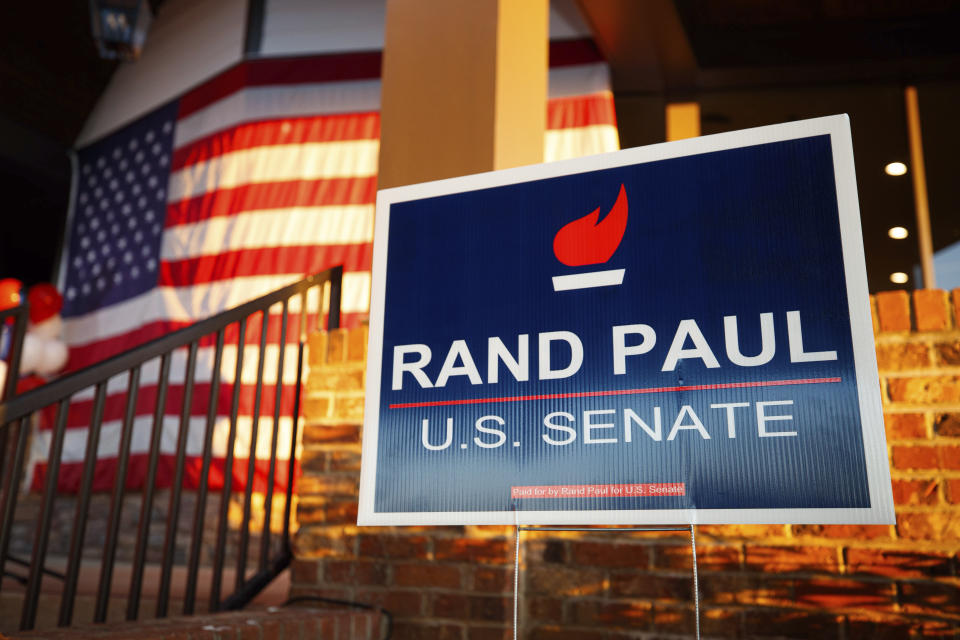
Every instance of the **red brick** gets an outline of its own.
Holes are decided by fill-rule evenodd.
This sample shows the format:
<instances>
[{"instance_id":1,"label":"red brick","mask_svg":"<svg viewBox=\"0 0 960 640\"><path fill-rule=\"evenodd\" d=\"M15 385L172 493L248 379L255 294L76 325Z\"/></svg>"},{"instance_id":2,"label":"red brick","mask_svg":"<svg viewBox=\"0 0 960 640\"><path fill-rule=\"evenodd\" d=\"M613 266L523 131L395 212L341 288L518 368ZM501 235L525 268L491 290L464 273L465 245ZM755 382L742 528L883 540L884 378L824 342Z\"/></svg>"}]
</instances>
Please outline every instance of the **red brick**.
<instances>
[{"instance_id":1,"label":"red brick","mask_svg":"<svg viewBox=\"0 0 960 640\"><path fill-rule=\"evenodd\" d=\"M355 499L358 491L358 478L355 474L339 475L329 473L325 474L302 475L299 481L298 490L300 495L317 495L327 497L350 497Z\"/></svg>"},{"instance_id":2,"label":"red brick","mask_svg":"<svg viewBox=\"0 0 960 640\"><path fill-rule=\"evenodd\" d=\"M358 601L381 607L389 611L395 618L402 618L418 616L422 613L422 603L423 599L420 592L416 590L371 590L361 591L357 590L356 597Z\"/></svg>"},{"instance_id":3,"label":"red brick","mask_svg":"<svg viewBox=\"0 0 960 640\"><path fill-rule=\"evenodd\" d=\"M920 413L897 413L895 414L884 414L884 420L886 427L887 435L890 440L927 438L926 421L925 416Z\"/></svg>"},{"instance_id":4,"label":"red brick","mask_svg":"<svg viewBox=\"0 0 960 640\"><path fill-rule=\"evenodd\" d=\"M358 504L354 497L349 500L335 500L330 502L326 508L326 522L337 524L353 524L357 522L358 508Z\"/></svg>"},{"instance_id":5,"label":"red brick","mask_svg":"<svg viewBox=\"0 0 960 640\"><path fill-rule=\"evenodd\" d=\"M527 568L521 576L525 581L526 593L533 595L540 594L578 596L600 593L604 590L604 574L599 571L581 568L577 569L556 565L542 565Z\"/></svg>"},{"instance_id":6,"label":"red brick","mask_svg":"<svg viewBox=\"0 0 960 640\"><path fill-rule=\"evenodd\" d=\"M927 513L898 513L896 529L899 537L912 540L940 540L951 523L952 514L941 512L929 512Z\"/></svg>"},{"instance_id":7,"label":"red brick","mask_svg":"<svg viewBox=\"0 0 960 640\"><path fill-rule=\"evenodd\" d=\"M698 533L718 539L744 538L765 539L780 537L785 536L785 530L783 525L699 525L697 528ZM680 542L689 542L689 537L680 538Z\"/></svg>"},{"instance_id":8,"label":"red brick","mask_svg":"<svg viewBox=\"0 0 960 640\"><path fill-rule=\"evenodd\" d=\"M766 606L792 603L792 581L761 574L714 574L701 580L699 584L701 593L702 602L717 605L729 605L733 604Z\"/></svg>"},{"instance_id":9,"label":"red brick","mask_svg":"<svg viewBox=\"0 0 960 640\"><path fill-rule=\"evenodd\" d=\"M303 434L303 445L345 443L346 444L359 443L360 427L358 423L347 423L335 425L307 425Z\"/></svg>"},{"instance_id":10,"label":"red brick","mask_svg":"<svg viewBox=\"0 0 960 640\"><path fill-rule=\"evenodd\" d=\"M948 342L942 342L934 344L934 350L936 354L937 364L943 366L953 366L960 365L960 339Z\"/></svg>"},{"instance_id":11,"label":"red brick","mask_svg":"<svg viewBox=\"0 0 960 640\"><path fill-rule=\"evenodd\" d=\"M327 582L335 584L368 585L382 585L386 583L388 571L386 564L358 561L327 561L324 570L324 578Z\"/></svg>"},{"instance_id":12,"label":"red brick","mask_svg":"<svg viewBox=\"0 0 960 640\"><path fill-rule=\"evenodd\" d=\"M910 637L911 622L898 616L887 616L879 618L871 617L847 616L845 640L902 640Z\"/></svg>"},{"instance_id":13,"label":"red brick","mask_svg":"<svg viewBox=\"0 0 960 640\"><path fill-rule=\"evenodd\" d=\"M951 297L953 304L953 315L955 322L955 326L960 326L960 288L956 288L951 291Z\"/></svg>"},{"instance_id":14,"label":"red brick","mask_svg":"<svg viewBox=\"0 0 960 640\"><path fill-rule=\"evenodd\" d=\"M459 589L461 585L461 576L459 567L442 565L418 563L414 564L396 565L394 569L394 583L400 586L423 587L434 587L452 589Z\"/></svg>"},{"instance_id":15,"label":"red brick","mask_svg":"<svg viewBox=\"0 0 960 640\"><path fill-rule=\"evenodd\" d=\"M533 628L529 633L527 637L531 640L609 640L609 636L605 632L554 626L541 626Z\"/></svg>"},{"instance_id":16,"label":"red brick","mask_svg":"<svg viewBox=\"0 0 960 640\"><path fill-rule=\"evenodd\" d=\"M701 606L701 631L704 636L711 637L737 638L742 636L742 613L739 611L733 611L727 608L705 608Z\"/></svg>"},{"instance_id":17,"label":"red brick","mask_svg":"<svg viewBox=\"0 0 960 640\"><path fill-rule=\"evenodd\" d=\"M569 608L568 621L574 625L587 626L600 626L614 628L626 628L639 631L648 628L652 619L652 611L650 603L639 601L619 601L584 599L572 601Z\"/></svg>"},{"instance_id":18,"label":"red brick","mask_svg":"<svg viewBox=\"0 0 960 640\"><path fill-rule=\"evenodd\" d=\"M649 547L645 545L616 544L593 542L573 542L571 546L571 556L574 563L585 566L614 567L632 566L641 569L646 569L649 565Z\"/></svg>"},{"instance_id":19,"label":"red brick","mask_svg":"<svg viewBox=\"0 0 960 640\"><path fill-rule=\"evenodd\" d=\"M880 371L899 371L925 368L930 366L930 354L928 346L923 343L905 342L899 343L884 343L876 345L877 364Z\"/></svg>"},{"instance_id":20,"label":"red brick","mask_svg":"<svg viewBox=\"0 0 960 640\"><path fill-rule=\"evenodd\" d=\"M853 538L864 540L871 540L887 538L891 538L891 528L887 525L793 525L792 529L795 536L814 536L824 538L840 539Z\"/></svg>"},{"instance_id":21,"label":"red brick","mask_svg":"<svg viewBox=\"0 0 960 640\"><path fill-rule=\"evenodd\" d=\"M836 571L838 564L837 551L832 547L804 546L769 546L747 545L745 551L745 563L748 568L769 572L791 572L808 570L825 571Z\"/></svg>"},{"instance_id":22,"label":"red brick","mask_svg":"<svg viewBox=\"0 0 960 640\"><path fill-rule=\"evenodd\" d=\"M473 569L473 590L479 592L512 593L513 585L513 568L487 567L477 567Z\"/></svg>"},{"instance_id":23,"label":"red brick","mask_svg":"<svg viewBox=\"0 0 960 640\"><path fill-rule=\"evenodd\" d=\"M960 446L939 446L940 467L943 469L954 470L960 470Z\"/></svg>"},{"instance_id":24,"label":"red brick","mask_svg":"<svg viewBox=\"0 0 960 640\"><path fill-rule=\"evenodd\" d=\"M513 636L513 631L512 626L485 626L481 627L472 625L467 630L467 636L468 640L512 640Z\"/></svg>"},{"instance_id":25,"label":"red brick","mask_svg":"<svg viewBox=\"0 0 960 640\"><path fill-rule=\"evenodd\" d=\"M335 396L333 414L336 418L347 420L355 420L362 421L365 399L361 394L354 396Z\"/></svg>"},{"instance_id":26,"label":"red brick","mask_svg":"<svg viewBox=\"0 0 960 640\"><path fill-rule=\"evenodd\" d=\"M341 362L345 359L346 351L347 329L336 329L331 331L327 332L327 343L326 362L332 364Z\"/></svg>"},{"instance_id":27,"label":"red brick","mask_svg":"<svg viewBox=\"0 0 960 640\"><path fill-rule=\"evenodd\" d=\"M307 387L310 392L319 391L354 391L363 389L365 380L364 370L357 366L339 366L337 367L318 367L310 371Z\"/></svg>"},{"instance_id":28,"label":"red brick","mask_svg":"<svg viewBox=\"0 0 960 640\"><path fill-rule=\"evenodd\" d=\"M501 596L478 596L469 596L469 615L472 620L491 621L505 621L512 616L512 597L508 598Z\"/></svg>"},{"instance_id":29,"label":"red brick","mask_svg":"<svg viewBox=\"0 0 960 640\"><path fill-rule=\"evenodd\" d=\"M359 451L351 451L340 450L336 451L331 451L327 453L328 466L330 471L359 471L360 467L361 457Z\"/></svg>"},{"instance_id":30,"label":"red brick","mask_svg":"<svg viewBox=\"0 0 960 640\"><path fill-rule=\"evenodd\" d=\"M530 619L549 622L561 620L563 613L564 600L551 597L530 597L525 599L527 608L527 615Z\"/></svg>"},{"instance_id":31,"label":"red brick","mask_svg":"<svg viewBox=\"0 0 960 640\"><path fill-rule=\"evenodd\" d=\"M347 342L347 360L361 362L366 359L366 351L368 340L368 328L365 326L359 326L349 331Z\"/></svg>"},{"instance_id":32,"label":"red brick","mask_svg":"<svg viewBox=\"0 0 960 640\"><path fill-rule=\"evenodd\" d=\"M328 396L316 394L308 394L304 401L304 405L303 414L308 423L313 420L329 417L332 404L332 399Z\"/></svg>"},{"instance_id":33,"label":"red brick","mask_svg":"<svg viewBox=\"0 0 960 640\"><path fill-rule=\"evenodd\" d=\"M917 331L940 331L950 328L949 302L947 292L939 289L922 289L913 291L913 299Z\"/></svg>"},{"instance_id":34,"label":"red brick","mask_svg":"<svg viewBox=\"0 0 960 640\"><path fill-rule=\"evenodd\" d=\"M567 563L567 548L565 542L561 540L535 540L524 543L523 555L527 562L562 563Z\"/></svg>"},{"instance_id":35,"label":"red brick","mask_svg":"<svg viewBox=\"0 0 960 640\"><path fill-rule=\"evenodd\" d=\"M739 548L734 546L697 544L697 554L698 570L703 571L724 571L738 569L740 565L740 555ZM686 570L692 570L692 553L689 545L658 545L653 548L653 565L655 569Z\"/></svg>"},{"instance_id":36,"label":"red brick","mask_svg":"<svg viewBox=\"0 0 960 640\"><path fill-rule=\"evenodd\" d=\"M669 608L657 603L654 608L653 615L653 629L657 631L673 634L681 634L689 636L695 632L697 622L694 608Z\"/></svg>"},{"instance_id":37,"label":"red brick","mask_svg":"<svg viewBox=\"0 0 960 640\"><path fill-rule=\"evenodd\" d=\"M459 619L463 620L468 618L469 608L469 602L467 597L461 594L447 593L440 593L430 597L429 611L431 612L431 617L445 619Z\"/></svg>"},{"instance_id":38,"label":"red brick","mask_svg":"<svg viewBox=\"0 0 960 640\"><path fill-rule=\"evenodd\" d=\"M789 610L754 609L746 612L744 616L745 635L749 637L774 637L783 638L785 630L789 632L789 637L823 640L838 639L842 637L842 617L835 615Z\"/></svg>"},{"instance_id":39,"label":"red brick","mask_svg":"<svg viewBox=\"0 0 960 640\"><path fill-rule=\"evenodd\" d=\"M893 479L892 486L894 501L896 505L935 505L939 503L938 480L934 479L915 479L909 480Z\"/></svg>"},{"instance_id":40,"label":"red brick","mask_svg":"<svg viewBox=\"0 0 960 640\"><path fill-rule=\"evenodd\" d=\"M891 401L918 404L953 403L960 402L960 376L941 375L943 376L923 376L900 378L890 378L887 383L889 396Z\"/></svg>"},{"instance_id":41,"label":"red brick","mask_svg":"<svg viewBox=\"0 0 960 640\"><path fill-rule=\"evenodd\" d=\"M795 596L797 603L824 608L886 609L895 606L896 596L895 585L891 582L871 582L831 578L813 578L805 580L797 580L795 584Z\"/></svg>"},{"instance_id":42,"label":"red brick","mask_svg":"<svg viewBox=\"0 0 960 640\"><path fill-rule=\"evenodd\" d=\"M854 549L847 550L847 568L849 573L864 573L904 578L913 578L951 575L954 561L949 556L931 552L925 553L883 549Z\"/></svg>"},{"instance_id":43,"label":"red brick","mask_svg":"<svg viewBox=\"0 0 960 640\"><path fill-rule=\"evenodd\" d=\"M445 560L489 564L502 564L512 561L513 545L504 539L489 539L461 538L445 539L441 538L434 541L434 552L436 560Z\"/></svg>"},{"instance_id":44,"label":"red brick","mask_svg":"<svg viewBox=\"0 0 960 640\"><path fill-rule=\"evenodd\" d=\"M461 625L424 622L401 621L394 624L392 639L397 640L462 640L463 629Z\"/></svg>"},{"instance_id":45,"label":"red brick","mask_svg":"<svg viewBox=\"0 0 960 640\"><path fill-rule=\"evenodd\" d=\"M900 445L892 447L892 462L894 467L898 469L935 469L939 467L937 451L937 447L926 445Z\"/></svg>"},{"instance_id":46,"label":"red brick","mask_svg":"<svg viewBox=\"0 0 960 640\"><path fill-rule=\"evenodd\" d=\"M308 348L309 356L308 360L312 368L319 366L326 362L326 357L327 333L318 331L309 334L308 339Z\"/></svg>"},{"instance_id":47,"label":"red brick","mask_svg":"<svg viewBox=\"0 0 960 640\"><path fill-rule=\"evenodd\" d=\"M900 586L901 593L900 600L904 612L929 614L941 616L944 612L955 615L960 614L960 585L953 583L921 582L902 582Z\"/></svg>"},{"instance_id":48,"label":"red brick","mask_svg":"<svg viewBox=\"0 0 960 640\"><path fill-rule=\"evenodd\" d=\"M423 557L427 555L428 542L426 537L405 535L401 534L391 535L360 535L359 540L359 552L361 556L397 558L405 559Z\"/></svg>"},{"instance_id":49,"label":"red brick","mask_svg":"<svg viewBox=\"0 0 960 640\"><path fill-rule=\"evenodd\" d=\"M613 573L610 578L610 593L615 596L685 601L692 599L692 580L688 577L678 577L646 574L631 571Z\"/></svg>"},{"instance_id":50,"label":"red brick","mask_svg":"<svg viewBox=\"0 0 960 640\"><path fill-rule=\"evenodd\" d=\"M882 332L907 331L911 330L909 297L905 291L888 291L876 293L875 297L877 308L878 321Z\"/></svg>"},{"instance_id":51,"label":"red brick","mask_svg":"<svg viewBox=\"0 0 960 640\"><path fill-rule=\"evenodd\" d=\"M323 527L311 527L300 527L295 534L294 538L295 556L302 558L333 557L353 557L353 540L352 536L332 535Z\"/></svg>"},{"instance_id":52,"label":"red brick","mask_svg":"<svg viewBox=\"0 0 960 640\"><path fill-rule=\"evenodd\" d=\"M945 479L946 487L945 491L947 500L952 504L960 504L960 478Z\"/></svg>"},{"instance_id":53,"label":"red brick","mask_svg":"<svg viewBox=\"0 0 960 640\"><path fill-rule=\"evenodd\" d=\"M312 560L295 559L291 565L291 582L307 585L313 585L318 582L319 572L319 562Z\"/></svg>"}]
</instances>

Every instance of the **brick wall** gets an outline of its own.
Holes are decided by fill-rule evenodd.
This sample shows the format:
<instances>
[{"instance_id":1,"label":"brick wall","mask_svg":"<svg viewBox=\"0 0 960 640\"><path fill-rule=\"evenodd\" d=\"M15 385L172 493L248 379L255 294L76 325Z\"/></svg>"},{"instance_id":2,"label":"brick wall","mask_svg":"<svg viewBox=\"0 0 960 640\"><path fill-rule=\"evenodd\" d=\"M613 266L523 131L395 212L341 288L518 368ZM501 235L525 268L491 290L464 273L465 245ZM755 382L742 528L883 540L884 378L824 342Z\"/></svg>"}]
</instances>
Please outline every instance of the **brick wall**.
<instances>
[{"instance_id":1,"label":"brick wall","mask_svg":"<svg viewBox=\"0 0 960 640\"><path fill-rule=\"evenodd\" d=\"M879 293L872 302L897 518L896 526L701 526L697 528L703 630L706 637L762 637L858 639L960 637L960 348L960 291L932 291ZM511 638L513 530L503 527L360 528L355 526L359 467L366 329L313 336L298 515L300 523L292 587L295 593L318 593L385 606L396 615L395 638L479 640ZM523 535L522 636L537 639L586 639L655 638L693 632L690 544L684 535L607 533L565 534L528 533Z\"/></svg>"}]
</instances>

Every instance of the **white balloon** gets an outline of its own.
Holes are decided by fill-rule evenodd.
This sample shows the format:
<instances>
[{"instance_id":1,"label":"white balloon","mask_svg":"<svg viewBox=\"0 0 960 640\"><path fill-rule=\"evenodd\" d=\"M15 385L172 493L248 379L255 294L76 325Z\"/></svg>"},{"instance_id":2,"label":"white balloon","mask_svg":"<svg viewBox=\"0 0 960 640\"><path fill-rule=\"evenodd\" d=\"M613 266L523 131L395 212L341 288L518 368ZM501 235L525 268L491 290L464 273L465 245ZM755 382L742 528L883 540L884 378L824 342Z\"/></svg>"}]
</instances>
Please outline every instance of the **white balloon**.
<instances>
[{"instance_id":1,"label":"white balloon","mask_svg":"<svg viewBox=\"0 0 960 640\"><path fill-rule=\"evenodd\" d=\"M20 365L20 375L25 376L37 371L40 366L43 359L44 347L44 341L41 337L28 333L24 337L22 347Z\"/></svg>"},{"instance_id":2,"label":"white balloon","mask_svg":"<svg viewBox=\"0 0 960 640\"><path fill-rule=\"evenodd\" d=\"M61 370L66 364L68 357L68 351L66 345L62 342L58 340L49 340L44 343L41 362L37 368L37 373L44 376L51 375Z\"/></svg>"},{"instance_id":3,"label":"white balloon","mask_svg":"<svg viewBox=\"0 0 960 640\"><path fill-rule=\"evenodd\" d=\"M47 339L58 340L61 338L63 330L63 321L61 315L57 314L39 323L30 325L28 331L41 337Z\"/></svg>"}]
</instances>

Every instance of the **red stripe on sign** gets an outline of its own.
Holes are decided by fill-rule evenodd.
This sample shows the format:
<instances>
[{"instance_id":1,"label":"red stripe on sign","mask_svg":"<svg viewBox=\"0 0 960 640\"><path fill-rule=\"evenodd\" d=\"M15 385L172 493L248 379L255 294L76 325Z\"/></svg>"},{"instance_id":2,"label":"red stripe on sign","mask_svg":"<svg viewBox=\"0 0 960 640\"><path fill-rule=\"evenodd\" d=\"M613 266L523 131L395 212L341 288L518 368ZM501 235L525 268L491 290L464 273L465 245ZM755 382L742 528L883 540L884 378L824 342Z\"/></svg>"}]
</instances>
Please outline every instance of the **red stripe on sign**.
<instances>
[{"instance_id":1,"label":"red stripe on sign","mask_svg":"<svg viewBox=\"0 0 960 640\"><path fill-rule=\"evenodd\" d=\"M624 484L548 485L511 486L511 499L549 499L572 498L613 498L636 497L675 496L685 496L685 483L627 483Z\"/></svg>"},{"instance_id":2,"label":"red stripe on sign","mask_svg":"<svg viewBox=\"0 0 960 640\"><path fill-rule=\"evenodd\" d=\"M595 125L605 125L616 126L616 119L613 102L608 92L590 95L551 99L548 103L547 130L558 130L585 127Z\"/></svg>"},{"instance_id":3,"label":"red stripe on sign","mask_svg":"<svg viewBox=\"0 0 960 640\"><path fill-rule=\"evenodd\" d=\"M372 243L312 246L286 246L236 250L182 260L161 263L159 286L190 286L248 276L283 274L316 273L341 264L347 272L369 271L372 259Z\"/></svg>"},{"instance_id":4,"label":"red stripe on sign","mask_svg":"<svg viewBox=\"0 0 960 640\"><path fill-rule=\"evenodd\" d=\"M842 382L840 377L822 378L745 382L680 386L617 390L607 390L567 393L501 397L391 404L389 409L477 404L488 403L499 403L589 397L632 395L686 391L696 391L726 389L781 386L793 385L835 383Z\"/></svg>"},{"instance_id":5,"label":"red stripe on sign","mask_svg":"<svg viewBox=\"0 0 960 640\"><path fill-rule=\"evenodd\" d=\"M554 68L604 62L605 58L591 38L550 41L549 46L549 67Z\"/></svg>"},{"instance_id":6,"label":"red stripe on sign","mask_svg":"<svg viewBox=\"0 0 960 640\"><path fill-rule=\"evenodd\" d=\"M243 88L259 86L291 85L369 79L379 79L382 55L380 51L363 52L290 58L270 58L241 62L181 97L178 118L183 118Z\"/></svg>"},{"instance_id":7,"label":"red stripe on sign","mask_svg":"<svg viewBox=\"0 0 960 640\"><path fill-rule=\"evenodd\" d=\"M186 166L209 160L225 153L265 146L378 139L380 134L380 113L372 112L289 118L240 124L191 142L173 153L171 170L176 171Z\"/></svg>"},{"instance_id":8,"label":"red stripe on sign","mask_svg":"<svg viewBox=\"0 0 960 640\"><path fill-rule=\"evenodd\" d=\"M168 206L165 226L169 227L200 222L213 217L227 216L242 212L280 209L302 206L372 205L375 201L377 180L376 176L363 177L331 178L320 180L297 180L248 184L232 188L223 188L192 198L179 201Z\"/></svg>"}]
</instances>

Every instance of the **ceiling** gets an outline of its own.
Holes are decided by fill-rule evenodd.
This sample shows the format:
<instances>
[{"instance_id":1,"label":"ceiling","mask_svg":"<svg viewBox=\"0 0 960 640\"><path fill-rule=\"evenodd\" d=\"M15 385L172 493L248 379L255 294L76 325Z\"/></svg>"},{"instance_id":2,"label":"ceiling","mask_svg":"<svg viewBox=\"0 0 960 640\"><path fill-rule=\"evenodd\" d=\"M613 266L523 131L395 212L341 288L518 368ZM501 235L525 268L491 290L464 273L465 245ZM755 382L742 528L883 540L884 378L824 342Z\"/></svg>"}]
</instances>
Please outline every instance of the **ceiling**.
<instances>
[{"instance_id":1,"label":"ceiling","mask_svg":"<svg viewBox=\"0 0 960 640\"><path fill-rule=\"evenodd\" d=\"M954 119L960 70L960 3L949 0L583 0L579 3L611 65L622 141L626 147L663 140L663 106L666 101L695 99L701 103L703 134L841 111L852 113L868 261L879 266L871 272L871 288L891 288L883 272L894 264L913 263L916 252L910 240L889 248L883 226L912 215L912 197L908 178L893 183L877 169L886 158L905 159L906 141L901 89L906 82L919 84L926 130L937 130L927 147L932 208L960 210L960 188L939 185L953 182L949 153L960 144ZM87 0L55 3L5 3L0 12L0 180L7 209L0 238L0 277L13 276L32 282L50 279L67 209L70 168L67 152L117 64L99 59L91 35ZM960 239L960 229L951 230L949 220L939 232L935 221L935 237Z\"/></svg>"}]
</instances>

